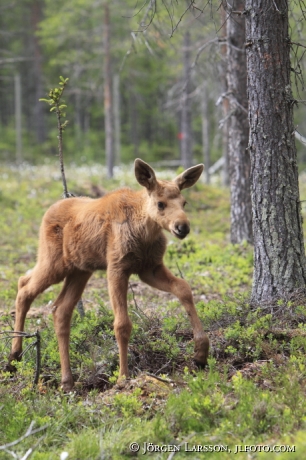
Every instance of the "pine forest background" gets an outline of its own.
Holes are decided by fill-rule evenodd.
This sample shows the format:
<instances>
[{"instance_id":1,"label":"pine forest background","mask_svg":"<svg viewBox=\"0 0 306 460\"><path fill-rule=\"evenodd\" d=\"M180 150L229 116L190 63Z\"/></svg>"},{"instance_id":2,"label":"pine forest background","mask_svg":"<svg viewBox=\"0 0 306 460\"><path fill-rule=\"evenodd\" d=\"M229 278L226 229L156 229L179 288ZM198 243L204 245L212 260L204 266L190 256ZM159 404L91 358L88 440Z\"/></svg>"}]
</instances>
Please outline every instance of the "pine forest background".
<instances>
[{"instance_id":1,"label":"pine forest background","mask_svg":"<svg viewBox=\"0 0 306 460\"><path fill-rule=\"evenodd\" d=\"M65 135L64 146L66 161L81 163L96 162L105 165L105 96L104 91L106 54L110 57L109 77L111 82L114 135L113 155L115 165L131 162L137 156L147 161L178 165L183 154L184 128L183 121L187 119L191 126L190 163L203 162L213 164L226 153L227 146L224 137L228 112L226 97L225 69L226 65L226 14L218 2L201 2L197 4L164 0L139 3L134 0L109 2L88 0L25 0L21 2L10 2L3 0L0 6L0 160L5 162L24 161L38 163L57 154L55 119L48 114L49 108L38 99L46 96L49 89L58 83L58 75L70 78L65 97L68 108L69 129ZM304 34L304 13L300 3L291 2L291 40L303 44ZM296 100L305 100L302 70L304 48L298 47L292 58L293 74L299 85L294 88ZM306 135L305 106L298 103L295 112L295 124L302 135ZM302 169L306 163L305 147L298 142L298 160ZM106 30L109 30L109 47L106 41Z\"/></svg>"}]
</instances>

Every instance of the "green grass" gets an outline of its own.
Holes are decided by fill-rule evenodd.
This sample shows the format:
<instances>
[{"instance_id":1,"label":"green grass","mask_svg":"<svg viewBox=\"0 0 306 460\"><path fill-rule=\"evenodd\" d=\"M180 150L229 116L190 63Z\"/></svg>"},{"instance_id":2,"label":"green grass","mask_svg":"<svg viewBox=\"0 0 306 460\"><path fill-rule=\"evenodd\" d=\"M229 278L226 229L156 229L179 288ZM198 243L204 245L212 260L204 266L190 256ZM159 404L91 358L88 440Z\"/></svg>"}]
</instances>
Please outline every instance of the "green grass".
<instances>
[{"instance_id":1,"label":"green grass","mask_svg":"<svg viewBox=\"0 0 306 460\"><path fill-rule=\"evenodd\" d=\"M35 349L29 349L14 376L4 372L0 373L0 446L22 438L33 421L35 428L43 428L9 448L20 458L33 447L32 459L59 459L62 452L68 452L68 459L85 460L143 457L143 448L149 446L149 456L166 460L176 448L175 458L204 458L208 453L198 452L196 446L211 446L210 459L303 458L306 452L306 392L305 388L306 318L305 299L283 300L262 310L252 308L248 302L252 280L252 248L245 244L232 246L229 242L229 192L216 186L197 185L185 192L192 229L191 236L182 243L170 237L165 263L177 276L182 276L191 284L199 314L211 341L209 368L199 372L192 363L193 347L191 329L183 309L176 299L143 286L135 276L131 280L128 301L133 328L129 351L129 362L132 378L119 386L115 384L118 368L118 353L112 325L113 316L109 303L105 273L95 273L83 295L86 312L84 320L74 312L71 336L71 364L77 384L75 393L65 395L58 389L60 380L59 358L49 305L56 296L61 286L51 287L35 301L26 322L26 331L40 330L42 341L42 362L41 377L37 387L32 387L35 365ZM47 207L61 197L62 190L58 172L49 164L43 166L16 168L0 167L0 248L0 332L12 330L13 320L10 312L14 306L18 277L34 266L40 220ZM69 167L67 171L69 190L79 194L91 194L93 184L109 190L125 185L137 188L131 170L119 171L116 180L108 181L102 168L94 165L86 168ZM3 333L0 337L0 364L4 369L11 342ZM260 446L272 449L276 445L295 446L296 452L258 452ZM140 448L139 453L132 453L129 446L136 441ZM301 181L301 200L306 196L306 181ZM2 450L0 456L4 460L12 458L12 454ZM251 446L235 454L236 445ZM170 172L162 172L163 177L172 177Z\"/></svg>"}]
</instances>

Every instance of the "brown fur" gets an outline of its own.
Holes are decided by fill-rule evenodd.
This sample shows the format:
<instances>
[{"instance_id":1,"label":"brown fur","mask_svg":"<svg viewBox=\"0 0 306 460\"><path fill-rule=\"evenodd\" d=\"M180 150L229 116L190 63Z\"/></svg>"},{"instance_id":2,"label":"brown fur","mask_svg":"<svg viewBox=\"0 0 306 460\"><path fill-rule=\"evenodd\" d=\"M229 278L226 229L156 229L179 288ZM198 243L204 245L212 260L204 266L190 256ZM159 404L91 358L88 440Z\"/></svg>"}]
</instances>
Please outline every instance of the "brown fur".
<instances>
[{"instance_id":1,"label":"brown fur","mask_svg":"<svg viewBox=\"0 0 306 460\"><path fill-rule=\"evenodd\" d=\"M183 208L185 202L180 190L191 186L199 179L204 165L198 165L187 170L172 181L157 180L153 169L138 158L135 162L135 174L138 181L144 188L140 192L124 188L108 194L99 199L81 198L72 198L61 200L50 207L43 218L41 226L37 263L31 273L19 279L16 307L15 331L23 331L26 315L34 298L51 285L64 280L62 291L54 303L53 311L55 328L58 340L62 375L62 388L67 391L74 387L69 358L69 337L72 312L93 272L99 269L107 269L109 293L115 317L114 327L119 349L120 365L120 376L128 376L128 343L132 326L127 309L127 299L128 281L131 274L138 274L142 281L160 290L173 293L185 307L193 328L195 344L195 360L200 365L206 365L209 343L196 312L190 287L185 280L176 277L163 265L163 256L166 249L166 238L162 230L168 230L182 240L189 232L190 226ZM22 350L22 337L15 337L13 341L9 362L20 357Z\"/></svg>"}]
</instances>

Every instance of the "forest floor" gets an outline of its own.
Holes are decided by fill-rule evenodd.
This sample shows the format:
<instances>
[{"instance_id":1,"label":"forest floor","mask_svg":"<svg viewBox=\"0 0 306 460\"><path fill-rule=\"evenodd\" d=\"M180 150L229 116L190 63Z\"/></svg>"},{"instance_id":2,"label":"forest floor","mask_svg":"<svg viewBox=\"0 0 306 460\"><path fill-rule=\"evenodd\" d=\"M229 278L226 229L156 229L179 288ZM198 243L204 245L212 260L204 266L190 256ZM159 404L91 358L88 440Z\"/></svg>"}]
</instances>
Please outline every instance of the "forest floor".
<instances>
[{"instance_id":1,"label":"forest floor","mask_svg":"<svg viewBox=\"0 0 306 460\"><path fill-rule=\"evenodd\" d=\"M97 272L90 280L83 294L85 318L74 312L71 336L71 361L76 382L75 391L65 395L60 389L59 359L50 306L61 286L52 286L33 303L26 322L26 332L40 331L42 360L39 384L33 387L36 362L35 338L27 339L25 347L29 346L14 376L0 370L0 459L14 458L94 460L149 456L156 459L193 458L243 459L303 458L306 454L306 311L305 298L298 295L256 309L249 304L253 263L252 248L246 244L232 245L229 241L229 192L219 186L199 184L184 192L188 203L187 210L191 223L191 234L185 241L177 241L170 236L165 262L175 275L184 277L191 284L199 315L210 338L211 346L208 368L200 372L193 363L193 345L191 328L183 308L170 294L161 293L142 284L136 276L131 278L128 295L129 310L133 325L129 354L130 379L116 385L118 373L118 352L113 330L113 316L109 302L105 273ZM53 165L42 166L0 167L0 368L4 370L9 352L18 277L35 265L39 226L44 211L62 194L60 177ZM131 169L117 170L115 180L107 181L102 167L67 167L69 190L77 195L97 196L105 191L125 185L138 188ZM301 174L301 201L306 199L306 176ZM158 177L171 178L173 173L164 170Z\"/></svg>"}]
</instances>

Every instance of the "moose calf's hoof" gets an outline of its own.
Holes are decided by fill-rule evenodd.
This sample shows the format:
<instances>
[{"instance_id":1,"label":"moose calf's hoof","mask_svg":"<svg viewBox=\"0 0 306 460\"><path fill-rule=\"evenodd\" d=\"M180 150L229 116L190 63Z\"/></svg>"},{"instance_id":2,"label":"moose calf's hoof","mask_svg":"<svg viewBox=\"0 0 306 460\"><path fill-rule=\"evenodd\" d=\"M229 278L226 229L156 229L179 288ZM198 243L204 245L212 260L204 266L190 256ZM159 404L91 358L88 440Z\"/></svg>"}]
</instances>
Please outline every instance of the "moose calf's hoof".
<instances>
[{"instance_id":1,"label":"moose calf's hoof","mask_svg":"<svg viewBox=\"0 0 306 460\"><path fill-rule=\"evenodd\" d=\"M14 352L11 352L8 359L9 363L10 363L15 360L16 361L21 361L21 357L22 351L18 351Z\"/></svg>"},{"instance_id":2,"label":"moose calf's hoof","mask_svg":"<svg viewBox=\"0 0 306 460\"><path fill-rule=\"evenodd\" d=\"M17 370L16 366L15 366L10 362L8 362L5 367L4 370L7 372L9 372L13 374L14 372L15 374Z\"/></svg>"},{"instance_id":3,"label":"moose calf's hoof","mask_svg":"<svg viewBox=\"0 0 306 460\"><path fill-rule=\"evenodd\" d=\"M194 360L196 364L199 368L203 368L207 365L207 361L209 348L209 341L207 336L203 337L203 338L196 340L195 345L194 352L195 350L194 359Z\"/></svg>"},{"instance_id":4,"label":"moose calf's hoof","mask_svg":"<svg viewBox=\"0 0 306 460\"><path fill-rule=\"evenodd\" d=\"M69 393L74 389L74 385L68 384L64 384L62 383L60 387L63 392L65 393Z\"/></svg>"},{"instance_id":5,"label":"moose calf's hoof","mask_svg":"<svg viewBox=\"0 0 306 460\"><path fill-rule=\"evenodd\" d=\"M15 373L17 370L16 366L13 363L12 365L12 361L21 361L21 353L23 352L19 351L21 352L16 352L10 353L8 360L8 362L5 367L5 371L13 373Z\"/></svg>"},{"instance_id":6,"label":"moose calf's hoof","mask_svg":"<svg viewBox=\"0 0 306 460\"><path fill-rule=\"evenodd\" d=\"M66 381L62 381L61 384L61 388L64 393L68 393L73 390L74 386L74 381L72 380L68 380Z\"/></svg>"}]
</instances>

